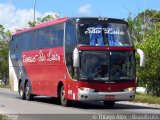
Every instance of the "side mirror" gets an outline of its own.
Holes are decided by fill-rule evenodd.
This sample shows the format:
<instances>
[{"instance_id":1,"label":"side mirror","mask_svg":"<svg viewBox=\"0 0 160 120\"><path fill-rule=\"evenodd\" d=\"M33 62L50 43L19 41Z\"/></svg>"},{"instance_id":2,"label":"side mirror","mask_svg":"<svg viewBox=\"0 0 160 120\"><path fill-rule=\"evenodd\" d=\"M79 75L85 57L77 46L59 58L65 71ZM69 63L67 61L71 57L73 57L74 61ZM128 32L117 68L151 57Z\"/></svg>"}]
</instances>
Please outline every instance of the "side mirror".
<instances>
[{"instance_id":1,"label":"side mirror","mask_svg":"<svg viewBox=\"0 0 160 120\"><path fill-rule=\"evenodd\" d=\"M79 52L77 48L75 48L73 52L73 67L79 67Z\"/></svg>"},{"instance_id":2,"label":"side mirror","mask_svg":"<svg viewBox=\"0 0 160 120\"><path fill-rule=\"evenodd\" d=\"M137 52L140 56L140 67L145 67L145 56L144 52L140 49L135 50L137 51Z\"/></svg>"}]
</instances>

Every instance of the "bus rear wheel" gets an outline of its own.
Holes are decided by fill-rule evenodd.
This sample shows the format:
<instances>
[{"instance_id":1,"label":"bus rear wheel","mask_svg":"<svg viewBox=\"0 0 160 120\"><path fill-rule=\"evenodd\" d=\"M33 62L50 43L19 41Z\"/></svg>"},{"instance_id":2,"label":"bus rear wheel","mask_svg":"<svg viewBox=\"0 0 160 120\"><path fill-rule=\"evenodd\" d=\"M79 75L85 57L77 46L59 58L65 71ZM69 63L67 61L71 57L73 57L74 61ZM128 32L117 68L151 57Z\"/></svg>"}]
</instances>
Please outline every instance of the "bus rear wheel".
<instances>
[{"instance_id":1,"label":"bus rear wheel","mask_svg":"<svg viewBox=\"0 0 160 120\"><path fill-rule=\"evenodd\" d=\"M26 99L25 94L25 90L23 88L22 81L19 86L19 94L21 99L24 100Z\"/></svg>"},{"instance_id":2,"label":"bus rear wheel","mask_svg":"<svg viewBox=\"0 0 160 120\"><path fill-rule=\"evenodd\" d=\"M115 105L115 101L103 101L105 107L110 108L111 108Z\"/></svg>"},{"instance_id":3,"label":"bus rear wheel","mask_svg":"<svg viewBox=\"0 0 160 120\"><path fill-rule=\"evenodd\" d=\"M26 100L33 100L34 97L32 93L31 95L31 88L29 84L29 82L27 82L25 88L26 94L25 92Z\"/></svg>"},{"instance_id":4,"label":"bus rear wheel","mask_svg":"<svg viewBox=\"0 0 160 120\"><path fill-rule=\"evenodd\" d=\"M69 99L68 101L65 97L66 92L65 94L64 86L62 86L60 92L60 99L61 105L66 107L69 106Z\"/></svg>"}]
</instances>

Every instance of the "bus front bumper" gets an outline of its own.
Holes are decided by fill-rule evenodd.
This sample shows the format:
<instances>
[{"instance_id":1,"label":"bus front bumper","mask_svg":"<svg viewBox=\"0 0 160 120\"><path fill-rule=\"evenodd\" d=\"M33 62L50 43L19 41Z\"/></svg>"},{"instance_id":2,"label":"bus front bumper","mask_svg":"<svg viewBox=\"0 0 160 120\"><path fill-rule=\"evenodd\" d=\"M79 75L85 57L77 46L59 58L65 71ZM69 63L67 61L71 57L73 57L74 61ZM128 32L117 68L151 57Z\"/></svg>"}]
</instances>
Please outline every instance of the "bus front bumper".
<instances>
[{"instance_id":1,"label":"bus front bumper","mask_svg":"<svg viewBox=\"0 0 160 120\"><path fill-rule=\"evenodd\" d=\"M130 101L134 99L135 95L135 91L119 92L93 92L83 91L79 89L78 90L78 100L81 101Z\"/></svg>"}]
</instances>

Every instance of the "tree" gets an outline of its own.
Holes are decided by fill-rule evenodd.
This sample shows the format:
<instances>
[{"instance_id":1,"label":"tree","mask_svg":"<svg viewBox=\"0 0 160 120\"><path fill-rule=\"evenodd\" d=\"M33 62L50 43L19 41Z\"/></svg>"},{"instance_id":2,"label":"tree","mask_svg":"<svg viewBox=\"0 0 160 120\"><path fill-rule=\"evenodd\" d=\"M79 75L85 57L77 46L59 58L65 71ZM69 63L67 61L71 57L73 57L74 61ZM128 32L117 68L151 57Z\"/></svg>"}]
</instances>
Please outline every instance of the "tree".
<instances>
[{"instance_id":1,"label":"tree","mask_svg":"<svg viewBox=\"0 0 160 120\"><path fill-rule=\"evenodd\" d=\"M138 68L138 76L140 80L140 84L142 85L147 84L147 88L149 93L156 96L160 96L160 53L159 55L160 51L160 23L157 23L156 26L156 28L154 28L150 31L145 34L145 36L146 42L141 43L139 44L138 42L137 47L138 47L144 50L146 55L146 65L145 69L142 69Z\"/></svg>"},{"instance_id":2,"label":"tree","mask_svg":"<svg viewBox=\"0 0 160 120\"><path fill-rule=\"evenodd\" d=\"M155 24L155 23L160 22L160 11L152 10L145 10L145 11L140 13L136 16L133 19L132 14L133 13L130 13L127 19L128 22L130 27L132 38L135 41L141 42L145 41L145 33L151 30Z\"/></svg>"},{"instance_id":3,"label":"tree","mask_svg":"<svg viewBox=\"0 0 160 120\"><path fill-rule=\"evenodd\" d=\"M129 26L131 34L131 36L133 41L141 42L142 40L142 36L140 35L143 30L142 26L141 28L142 22L138 20L140 19L136 19L131 17L131 13L130 13L127 19Z\"/></svg>"},{"instance_id":4,"label":"tree","mask_svg":"<svg viewBox=\"0 0 160 120\"><path fill-rule=\"evenodd\" d=\"M33 27L37 24L43 23L46 22L59 18L59 15L58 14L55 14L51 15L47 15L42 18L37 18L37 21L30 21L28 22L29 26L29 27Z\"/></svg>"},{"instance_id":5,"label":"tree","mask_svg":"<svg viewBox=\"0 0 160 120\"><path fill-rule=\"evenodd\" d=\"M36 21L29 21L28 23L29 27L34 27L36 25Z\"/></svg>"},{"instance_id":6,"label":"tree","mask_svg":"<svg viewBox=\"0 0 160 120\"><path fill-rule=\"evenodd\" d=\"M8 59L9 44L9 42L11 34L11 32L9 31L5 32L4 28L1 24L0 26L0 79L2 79L7 78L4 80L7 80L9 72ZM9 81L4 81L7 82Z\"/></svg>"},{"instance_id":7,"label":"tree","mask_svg":"<svg viewBox=\"0 0 160 120\"><path fill-rule=\"evenodd\" d=\"M8 42L10 40L11 32L8 30L6 33L3 26L1 24L0 26L0 41L7 41Z\"/></svg>"},{"instance_id":8,"label":"tree","mask_svg":"<svg viewBox=\"0 0 160 120\"><path fill-rule=\"evenodd\" d=\"M160 96L160 55L160 19L159 21L160 15L160 11L151 10L147 10L143 12L138 14L135 18L131 18L129 15L128 20L129 24L131 27L131 33L136 39L133 38L135 43L136 47L141 49L145 52L146 58L146 67L144 68L143 69L137 66L137 74L140 86L146 86L149 93L156 96ZM138 39L142 39L143 40L138 40Z\"/></svg>"}]
</instances>

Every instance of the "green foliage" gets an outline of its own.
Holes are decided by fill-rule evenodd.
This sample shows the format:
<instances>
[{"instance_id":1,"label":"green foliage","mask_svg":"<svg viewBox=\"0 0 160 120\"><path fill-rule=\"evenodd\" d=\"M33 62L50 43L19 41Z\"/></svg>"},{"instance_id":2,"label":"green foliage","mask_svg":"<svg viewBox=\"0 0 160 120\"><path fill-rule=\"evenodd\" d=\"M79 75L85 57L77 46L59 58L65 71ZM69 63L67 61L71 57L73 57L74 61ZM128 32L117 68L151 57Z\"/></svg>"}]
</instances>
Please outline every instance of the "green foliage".
<instances>
[{"instance_id":1,"label":"green foliage","mask_svg":"<svg viewBox=\"0 0 160 120\"><path fill-rule=\"evenodd\" d=\"M58 15L52 16L54 15L48 15L42 18L37 18L38 22L38 24L46 22L59 18L59 16Z\"/></svg>"},{"instance_id":2,"label":"green foliage","mask_svg":"<svg viewBox=\"0 0 160 120\"><path fill-rule=\"evenodd\" d=\"M12 120L6 116L8 115L0 115L0 120Z\"/></svg>"},{"instance_id":3,"label":"green foliage","mask_svg":"<svg viewBox=\"0 0 160 120\"><path fill-rule=\"evenodd\" d=\"M9 88L7 89L11 88L9 84L7 85L0 85L0 88L7 88L5 89Z\"/></svg>"},{"instance_id":4,"label":"green foliage","mask_svg":"<svg viewBox=\"0 0 160 120\"><path fill-rule=\"evenodd\" d=\"M130 30L132 35L132 39L135 41L139 42L143 42L145 38L145 34L146 32L150 32L153 27L155 23L160 22L160 11L152 10L145 10L145 11L140 13L136 16L133 18L132 19L132 14L130 13L127 19L127 20L129 24Z\"/></svg>"},{"instance_id":5,"label":"green foliage","mask_svg":"<svg viewBox=\"0 0 160 120\"><path fill-rule=\"evenodd\" d=\"M53 17L53 15L47 15L42 18L37 18L37 21L29 21L28 23L29 27L33 27L37 24L39 24L53 20L59 18L59 17L56 13Z\"/></svg>"},{"instance_id":6,"label":"green foliage","mask_svg":"<svg viewBox=\"0 0 160 120\"><path fill-rule=\"evenodd\" d=\"M134 19L128 18L129 22L129 23L131 26L131 33L135 35L135 33L139 33L135 36L137 40L135 42L136 47L141 49L144 51L146 58L146 64L145 68L143 68L137 67L137 74L139 85L140 86L147 86L148 93L149 93L156 96L160 96L160 23L159 19L160 11L156 11L152 10L151 11L147 10L146 11L138 14ZM137 25L137 20L139 17L139 24ZM142 38L142 40L138 40L138 39ZM139 27L134 27L137 26L138 26Z\"/></svg>"},{"instance_id":7,"label":"green foliage","mask_svg":"<svg viewBox=\"0 0 160 120\"><path fill-rule=\"evenodd\" d=\"M28 23L29 27L34 27L36 24L36 22L34 21L29 21Z\"/></svg>"},{"instance_id":8,"label":"green foliage","mask_svg":"<svg viewBox=\"0 0 160 120\"><path fill-rule=\"evenodd\" d=\"M160 104L160 97L153 96L145 94L136 94L134 101L135 102L145 103L154 104Z\"/></svg>"},{"instance_id":9,"label":"green foliage","mask_svg":"<svg viewBox=\"0 0 160 120\"><path fill-rule=\"evenodd\" d=\"M9 46L8 42L2 41L0 41L0 49L1 47L0 52L0 79L4 79L5 78L3 77L8 78L8 56Z\"/></svg>"},{"instance_id":10,"label":"green foliage","mask_svg":"<svg viewBox=\"0 0 160 120\"><path fill-rule=\"evenodd\" d=\"M145 11L138 14L135 18L136 19L137 19L143 23L144 24L149 23L147 24L151 23L160 22L160 13L159 15L160 11L152 10L147 10L149 9L145 10Z\"/></svg>"},{"instance_id":11,"label":"green foliage","mask_svg":"<svg viewBox=\"0 0 160 120\"><path fill-rule=\"evenodd\" d=\"M160 29L160 24L158 23L156 24L157 28L152 28L152 30L147 33L145 33L145 42L141 43L137 43L137 47L142 49L143 50L144 50L146 57L146 67L144 69L138 68L137 74L140 81L141 86L145 84L147 84L147 88L149 93L154 94L152 95L160 96L160 32L159 27Z\"/></svg>"},{"instance_id":12,"label":"green foliage","mask_svg":"<svg viewBox=\"0 0 160 120\"><path fill-rule=\"evenodd\" d=\"M143 30L142 26L141 28L142 22L138 20L140 19L138 19L132 18L130 13L129 16L127 19L131 33L131 36L134 41L141 42L143 38L141 37L144 37L139 34L142 34Z\"/></svg>"},{"instance_id":13,"label":"green foliage","mask_svg":"<svg viewBox=\"0 0 160 120\"><path fill-rule=\"evenodd\" d=\"M0 25L0 79L4 79L7 80L8 76L9 72L7 71L9 71L8 66L8 57L9 45L9 41L11 34L11 32L9 31L5 32L3 27L4 26ZM9 81L5 81L7 82Z\"/></svg>"}]
</instances>

